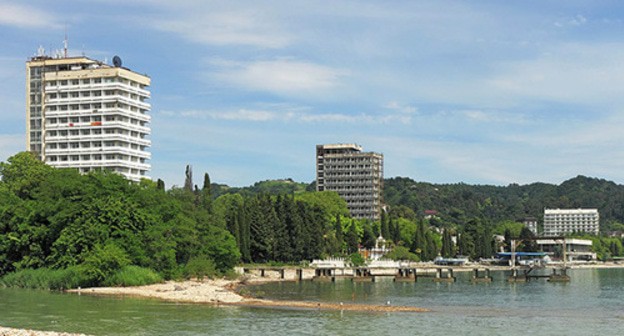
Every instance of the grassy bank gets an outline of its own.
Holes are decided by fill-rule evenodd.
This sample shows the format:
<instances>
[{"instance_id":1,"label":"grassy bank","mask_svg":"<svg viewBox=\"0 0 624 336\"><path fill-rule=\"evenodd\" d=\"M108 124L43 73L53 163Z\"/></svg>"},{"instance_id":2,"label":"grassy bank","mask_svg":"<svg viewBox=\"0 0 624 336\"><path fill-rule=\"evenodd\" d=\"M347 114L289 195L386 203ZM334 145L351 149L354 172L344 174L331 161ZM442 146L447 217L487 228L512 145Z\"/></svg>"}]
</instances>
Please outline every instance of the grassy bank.
<instances>
[{"instance_id":1,"label":"grassy bank","mask_svg":"<svg viewBox=\"0 0 624 336\"><path fill-rule=\"evenodd\" d=\"M57 290L104 285L105 286L137 286L157 283L163 280L159 274L149 269L136 266L126 266L117 271L110 276L102 280L98 280L90 275L81 266L76 266L63 269L52 269L46 268L32 269L28 269L10 273L0 278L0 286L7 287L11 287L37 289L50 289Z\"/></svg>"}]
</instances>

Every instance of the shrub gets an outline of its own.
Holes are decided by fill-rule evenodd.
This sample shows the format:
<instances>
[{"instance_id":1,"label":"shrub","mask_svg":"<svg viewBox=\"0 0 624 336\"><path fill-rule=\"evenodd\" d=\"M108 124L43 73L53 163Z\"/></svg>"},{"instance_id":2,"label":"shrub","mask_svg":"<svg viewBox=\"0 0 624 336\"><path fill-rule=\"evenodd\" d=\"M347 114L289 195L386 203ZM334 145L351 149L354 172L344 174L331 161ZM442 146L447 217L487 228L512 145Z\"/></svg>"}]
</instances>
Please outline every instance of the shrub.
<instances>
[{"instance_id":1,"label":"shrub","mask_svg":"<svg viewBox=\"0 0 624 336\"><path fill-rule=\"evenodd\" d=\"M395 261L402 260L406 260L418 262L421 259L416 254L409 252L409 251L406 247L402 246L398 246L384 256L385 257Z\"/></svg>"},{"instance_id":2,"label":"shrub","mask_svg":"<svg viewBox=\"0 0 624 336\"><path fill-rule=\"evenodd\" d=\"M150 269L132 265L128 265L123 267L105 280L102 284L106 286L139 286L162 282L163 279L161 275Z\"/></svg>"},{"instance_id":3,"label":"shrub","mask_svg":"<svg viewBox=\"0 0 624 336\"><path fill-rule=\"evenodd\" d=\"M206 257L192 257L188 262L184 268L184 275L187 279L195 277L199 280L203 280L204 277L213 278L218 275L214 261Z\"/></svg>"},{"instance_id":4,"label":"shrub","mask_svg":"<svg viewBox=\"0 0 624 336\"><path fill-rule=\"evenodd\" d=\"M119 270L130 263L130 261L125 250L113 243L109 243L103 246L96 245L93 251L85 258L85 262L82 264L85 273L87 277L94 280L97 284L102 283L109 277L110 277Z\"/></svg>"},{"instance_id":5,"label":"shrub","mask_svg":"<svg viewBox=\"0 0 624 336\"><path fill-rule=\"evenodd\" d=\"M356 252L357 253L352 253L348 258L352 265L355 267L363 266L365 264L365 260L364 259L360 254Z\"/></svg>"},{"instance_id":6,"label":"shrub","mask_svg":"<svg viewBox=\"0 0 624 336\"><path fill-rule=\"evenodd\" d=\"M7 274L0 279L0 284L4 287L13 287L37 289L68 289L91 285L92 282L79 266L74 266L66 269L50 269L46 268L32 269L26 269Z\"/></svg>"}]
</instances>

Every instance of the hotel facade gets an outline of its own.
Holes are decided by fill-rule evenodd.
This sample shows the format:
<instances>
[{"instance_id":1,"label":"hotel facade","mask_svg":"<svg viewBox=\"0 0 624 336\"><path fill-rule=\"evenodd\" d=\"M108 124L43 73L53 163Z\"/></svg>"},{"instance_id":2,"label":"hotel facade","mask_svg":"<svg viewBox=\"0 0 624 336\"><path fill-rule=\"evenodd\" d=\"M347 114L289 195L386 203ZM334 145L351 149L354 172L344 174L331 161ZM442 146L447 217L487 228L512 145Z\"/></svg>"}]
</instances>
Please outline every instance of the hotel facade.
<instances>
[{"instance_id":1,"label":"hotel facade","mask_svg":"<svg viewBox=\"0 0 624 336\"><path fill-rule=\"evenodd\" d=\"M151 143L148 137L151 131L149 126L150 94L147 88L150 84L150 78L122 67L119 58L114 59L115 67L84 57L58 57L54 58L40 54L26 62L26 89L27 149L48 165L59 168L75 168L84 173L93 170L105 169L119 173L134 182L147 177L150 167L148 160L152 157L148 149Z\"/></svg>"},{"instance_id":2,"label":"hotel facade","mask_svg":"<svg viewBox=\"0 0 624 336\"><path fill-rule=\"evenodd\" d=\"M373 220L379 220L382 209L383 175L383 154L371 152L363 152L362 147L355 144L327 144L316 146L316 191L335 191L345 200L348 206L351 216L355 218L365 218Z\"/></svg>"},{"instance_id":3,"label":"hotel facade","mask_svg":"<svg viewBox=\"0 0 624 336\"><path fill-rule=\"evenodd\" d=\"M599 213L597 209L544 209L544 236L559 236L574 232L584 232L597 235L599 232Z\"/></svg>"}]
</instances>

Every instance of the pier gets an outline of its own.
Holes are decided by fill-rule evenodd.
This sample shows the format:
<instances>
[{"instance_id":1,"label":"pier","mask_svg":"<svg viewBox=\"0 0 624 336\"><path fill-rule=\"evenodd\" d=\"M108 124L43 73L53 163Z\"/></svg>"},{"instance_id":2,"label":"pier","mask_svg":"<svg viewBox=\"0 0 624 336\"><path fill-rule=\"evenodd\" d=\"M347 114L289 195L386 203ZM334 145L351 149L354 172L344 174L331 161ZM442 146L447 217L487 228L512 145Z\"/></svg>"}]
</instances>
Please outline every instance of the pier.
<instances>
[{"instance_id":1,"label":"pier","mask_svg":"<svg viewBox=\"0 0 624 336\"><path fill-rule=\"evenodd\" d=\"M390 277L396 282L417 282L423 279L438 283L452 283L458 281L455 272L459 269L451 267L434 267L428 266L418 267L398 265L397 267L374 267L366 266L353 268L349 267L319 267L313 268L291 267L274 267L252 266L239 269L243 273L251 273L262 278L280 279L290 281L297 281L310 280L318 282L334 282L338 279L347 279L353 282L376 282L379 278ZM520 265L512 267L507 274L500 273L508 282L519 283L542 279L552 282L570 282L570 277L565 266L549 267L548 273L544 267ZM471 268L460 268L460 272L473 272L467 280L473 283L490 283L494 280L491 272L492 268L475 266ZM507 269L493 268L502 272Z\"/></svg>"},{"instance_id":2,"label":"pier","mask_svg":"<svg viewBox=\"0 0 624 336\"><path fill-rule=\"evenodd\" d=\"M355 282L374 282L376 277L372 275L371 269L367 268L355 268L353 271L352 281Z\"/></svg>"},{"instance_id":3,"label":"pier","mask_svg":"<svg viewBox=\"0 0 624 336\"><path fill-rule=\"evenodd\" d=\"M433 278L434 283L435 282L455 282L456 278L453 274L453 269L451 268L446 269L446 271L442 268L438 268L435 275L435 278Z\"/></svg>"},{"instance_id":4,"label":"pier","mask_svg":"<svg viewBox=\"0 0 624 336\"><path fill-rule=\"evenodd\" d=\"M315 269L315 274L313 278L312 279L313 281L326 282L334 282L336 278L336 268L319 268Z\"/></svg>"},{"instance_id":5,"label":"pier","mask_svg":"<svg viewBox=\"0 0 624 336\"><path fill-rule=\"evenodd\" d=\"M492 282L492 279L489 268L482 269L478 268L474 268L473 271L473 276L471 280L474 283L488 283Z\"/></svg>"}]
</instances>

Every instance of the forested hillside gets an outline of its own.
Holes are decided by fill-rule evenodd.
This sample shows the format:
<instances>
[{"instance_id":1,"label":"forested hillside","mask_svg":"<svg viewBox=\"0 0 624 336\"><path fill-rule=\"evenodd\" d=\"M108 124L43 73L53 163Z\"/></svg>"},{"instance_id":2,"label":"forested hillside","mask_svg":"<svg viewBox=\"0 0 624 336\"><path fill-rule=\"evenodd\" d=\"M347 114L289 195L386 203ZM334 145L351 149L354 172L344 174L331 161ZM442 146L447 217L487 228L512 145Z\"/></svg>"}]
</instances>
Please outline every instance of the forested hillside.
<instances>
[{"instance_id":1,"label":"forested hillside","mask_svg":"<svg viewBox=\"0 0 624 336\"><path fill-rule=\"evenodd\" d=\"M472 218L481 218L496 223L507 220L519 220L526 217L542 218L544 208L599 208L602 230L623 229L619 223L624 223L624 186L602 179L578 176L559 185L540 183L525 185L496 186L457 184L434 184L423 182L417 182L409 178L401 177L386 179L384 192L385 202L391 206L406 206L420 216L424 215L425 210L435 210L443 223L462 226Z\"/></svg>"}]
</instances>

